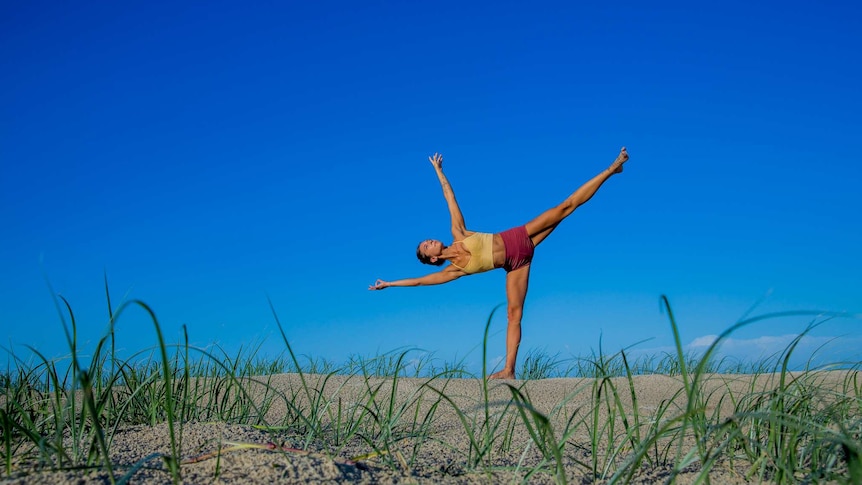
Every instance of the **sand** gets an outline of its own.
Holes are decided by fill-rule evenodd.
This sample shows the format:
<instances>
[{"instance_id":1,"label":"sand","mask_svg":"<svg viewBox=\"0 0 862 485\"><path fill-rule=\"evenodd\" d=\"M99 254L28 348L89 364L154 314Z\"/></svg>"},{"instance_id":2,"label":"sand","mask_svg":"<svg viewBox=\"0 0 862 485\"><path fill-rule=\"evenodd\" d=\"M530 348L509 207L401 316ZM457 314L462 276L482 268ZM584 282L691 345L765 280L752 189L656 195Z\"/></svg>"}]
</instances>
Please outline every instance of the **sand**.
<instances>
[{"instance_id":1,"label":"sand","mask_svg":"<svg viewBox=\"0 0 862 485\"><path fill-rule=\"evenodd\" d=\"M352 483L373 484L434 483L555 483L553 462L545 464L542 472L527 474L544 460L512 402L511 384L528 396L533 408L549 419L557 441L569 424L571 432L562 453L568 483L603 483L611 476L597 477L590 471L593 455L601 466L607 464L609 433L613 446L626 444L622 417L608 418L608 407L601 404L597 421L592 421L594 379L565 378L530 381L490 381L486 403L481 379L433 380L418 378L375 378L305 375L312 397L330 405L317 407L328 416L323 422L337 421L339 403L343 419L349 412L374 414L381 423L394 414L391 427L362 428L346 442L338 442L332 431L308 442L306 434L223 422L182 423L182 482L239 484L272 483ZM171 451L167 424L152 426L130 426L117 430L109 447L116 478L129 476L129 483L168 483L171 479L161 455ZM679 396L683 388L681 378L652 374L633 378L641 427L646 430L660 409L666 419L680 414L687 400ZM729 394L736 396L770 388L771 375L750 376L740 375L710 375L704 386L708 416L715 412L725 417L734 411ZM262 399L266 388L292 398L273 400L265 415L267 423L281 423L295 405L308 414L308 400L298 375L286 374L257 379L267 385L247 385ZM106 469L62 471L40 470L36 463L22 463L14 475L2 483L109 483ZM674 445L665 458L639 467L630 483L661 483L672 477L677 450ZM708 473L712 483L747 483L748 463L719 461ZM492 445L478 466L471 465L470 431L478 435L472 441L483 442L481 431L487 409L493 428ZM620 377L609 382L617 387L628 424L633 423L634 413L628 381ZM697 461L676 475L675 483L692 483L702 473ZM824 373L823 381L840 387L845 373ZM591 446L591 428L597 422L602 435L595 453ZM612 461L611 471L629 456L625 452ZM374 450L369 442L390 452L368 457ZM441 399L432 387L452 400ZM426 438L416 440L417 432Z\"/></svg>"}]
</instances>

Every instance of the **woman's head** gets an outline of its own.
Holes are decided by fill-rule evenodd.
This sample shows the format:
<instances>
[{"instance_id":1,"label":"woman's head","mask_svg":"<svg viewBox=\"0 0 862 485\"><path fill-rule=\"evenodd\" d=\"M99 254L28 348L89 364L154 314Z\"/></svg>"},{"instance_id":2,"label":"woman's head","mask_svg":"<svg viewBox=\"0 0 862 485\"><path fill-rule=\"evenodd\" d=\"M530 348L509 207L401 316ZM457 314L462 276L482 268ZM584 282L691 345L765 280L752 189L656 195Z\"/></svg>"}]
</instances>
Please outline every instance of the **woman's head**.
<instances>
[{"instance_id":1,"label":"woman's head","mask_svg":"<svg viewBox=\"0 0 862 485\"><path fill-rule=\"evenodd\" d=\"M444 264L445 260L440 257L445 247L442 242L430 239L420 242L416 251L417 258L424 264L429 264L439 266Z\"/></svg>"}]
</instances>

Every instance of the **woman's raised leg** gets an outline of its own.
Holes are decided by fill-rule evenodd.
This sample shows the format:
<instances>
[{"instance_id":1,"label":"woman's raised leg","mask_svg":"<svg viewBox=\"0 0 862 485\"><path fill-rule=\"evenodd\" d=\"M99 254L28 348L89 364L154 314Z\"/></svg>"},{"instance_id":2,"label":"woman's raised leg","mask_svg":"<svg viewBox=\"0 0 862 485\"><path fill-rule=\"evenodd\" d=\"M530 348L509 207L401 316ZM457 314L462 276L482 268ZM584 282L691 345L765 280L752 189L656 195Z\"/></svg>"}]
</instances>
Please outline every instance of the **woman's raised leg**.
<instances>
[{"instance_id":1,"label":"woman's raised leg","mask_svg":"<svg viewBox=\"0 0 862 485\"><path fill-rule=\"evenodd\" d=\"M624 163L628 160L627 150L623 146L619 155L609 168L603 171L581 186L559 205L546 211L525 225L527 231L534 245L538 246L557 226L561 221L573 213L575 209L590 199L604 182L614 174L622 172Z\"/></svg>"}]
</instances>

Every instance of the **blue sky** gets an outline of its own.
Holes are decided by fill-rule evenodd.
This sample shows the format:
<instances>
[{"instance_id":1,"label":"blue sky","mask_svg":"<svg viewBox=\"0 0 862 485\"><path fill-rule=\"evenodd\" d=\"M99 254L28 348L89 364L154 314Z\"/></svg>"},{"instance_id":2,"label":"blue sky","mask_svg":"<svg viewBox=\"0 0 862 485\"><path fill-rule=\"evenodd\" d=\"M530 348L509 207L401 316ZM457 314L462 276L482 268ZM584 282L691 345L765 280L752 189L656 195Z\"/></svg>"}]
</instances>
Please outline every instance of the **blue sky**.
<instances>
[{"instance_id":1,"label":"blue sky","mask_svg":"<svg viewBox=\"0 0 862 485\"><path fill-rule=\"evenodd\" d=\"M153 307L168 339L176 342L185 324L194 343L231 349L260 342L266 354L284 350L266 299L270 298L296 351L337 361L410 346L476 363L484 325L491 310L505 300L503 271L493 271L437 287L366 291L373 280L419 276L431 270L413 256L420 239L450 239L448 213L427 155L440 151L469 229L494 233L525 222L557 203L613 160L620 146L628 146L632 161L541 245L534 261L523 326L522 351L540 347L551 353L586 354L599 346L613 350L647 339L640 349L667 349L672 335L658 297L669 296L685 342L696 348L728 327L760 301L754 313L799 310L862 312L861 123L859 6L850 2L725 2L695 6L689 2L536 2L256 2L110 3L5 3L0 20L0 258L0 318L5 348L32 345L50 355L64 355L65 341L48 284L72 303L82 341L95 342L108 328L103 277L107 273L113 301L141 299ZM764 321L735 333L732 346L748 357L760 342L782 342L804 329L811 316ZM818 327L812 338L840 337L830 357L860 360L860 319L837 319ZM142 312L131 308L117 323L120 346L131 352L154 344L154 332ZM493 318L490 357L502 356L505 319Z\"/></svg>"}]
</instances>

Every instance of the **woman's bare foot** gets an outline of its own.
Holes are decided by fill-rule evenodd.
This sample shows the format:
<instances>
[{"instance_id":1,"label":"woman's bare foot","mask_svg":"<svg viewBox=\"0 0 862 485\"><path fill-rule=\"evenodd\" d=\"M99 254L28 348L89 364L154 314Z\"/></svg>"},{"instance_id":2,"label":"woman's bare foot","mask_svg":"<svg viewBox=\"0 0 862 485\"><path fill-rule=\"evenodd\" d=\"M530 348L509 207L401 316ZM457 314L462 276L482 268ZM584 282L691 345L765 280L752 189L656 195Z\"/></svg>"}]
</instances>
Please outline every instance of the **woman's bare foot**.
<instances>
[{"instance_id":1,"label":"woman's bare foot","mask_svg":"<svg viewBox=\"0 0 862 485\"><path fill-rule=\"evenodd\" d=\"M620 153L616 159L612 164L610 168L613 173L621 173L623 170L623 164L627 161L629 157L625 147L622 147Z\"/></svg>"},{"instance_id":2,"label":"woman's bare foot","mask_svg":"<svg viewBox=\"0 0 862 485\"><path fill-rule=\"evenodd\" d=\"M489 376L489 379L515 379L514 372L512 371L508 371L504 369L500 371Z\"/></svg>"}]
</instances>

